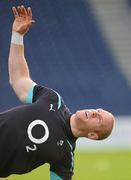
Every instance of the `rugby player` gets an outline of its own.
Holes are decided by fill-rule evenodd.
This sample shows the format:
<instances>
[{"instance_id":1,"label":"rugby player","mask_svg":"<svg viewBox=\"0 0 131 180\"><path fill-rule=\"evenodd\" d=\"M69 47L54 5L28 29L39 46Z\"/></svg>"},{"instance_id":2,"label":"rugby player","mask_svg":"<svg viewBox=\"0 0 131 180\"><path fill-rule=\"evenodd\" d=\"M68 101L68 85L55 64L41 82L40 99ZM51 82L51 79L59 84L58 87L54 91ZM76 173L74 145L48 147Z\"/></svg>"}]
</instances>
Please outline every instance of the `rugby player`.
<instances>
[{"instance_id":1,"label":"rugby player","mask_svg":"<svg viewBox=\"0 0 131 180\"><path fill-rule=\"evenodd\" d=\"M20 100L23 104L20 106L0 113L0 177L6 177L12 174L22 174L27 173L40 166L46 163L50 163L50 180L71 180L72 178L74 166L74 153L76 140L80 137L85 137L94 140L101 140L106 138L111 134L114 123L114 116L110 113L100 108L98 109L89 109L79 110L75 113L71 113L69 109L66 106L61 96L55 91L47 87L39 85L31 79L27 63L24 54L24 45L23 40L24 36L28 31L34 22L32 18L32 11L30 7L26 8L23 6L13 7L14 21L12 27L12 33L9 57L9 81L13 89Z\"/></svg>"}]
</instances>

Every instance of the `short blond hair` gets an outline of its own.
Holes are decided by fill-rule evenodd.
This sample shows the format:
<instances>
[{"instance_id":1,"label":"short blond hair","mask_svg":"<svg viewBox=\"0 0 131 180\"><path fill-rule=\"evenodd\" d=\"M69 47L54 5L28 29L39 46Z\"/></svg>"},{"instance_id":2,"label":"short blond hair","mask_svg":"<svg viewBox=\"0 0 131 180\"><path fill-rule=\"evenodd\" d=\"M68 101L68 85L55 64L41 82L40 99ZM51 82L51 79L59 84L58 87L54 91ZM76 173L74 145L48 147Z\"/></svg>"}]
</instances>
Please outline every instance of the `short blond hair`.
<instances>
[{"instance_id":1,"label":"short blond hair","mask_svg":"<svg viewBox=\"0 0 131 180\"><path fill-rule=\"evenodd\" d=\"M110 126L105 125L101 125L101 127L95 131L98 135L98 139L96 140L103 140L110 136L110 134L111 134L113 129L115 125L115 118L111 113L112 119L112 124L111 122Z\"/></svg>"}]
</instances>

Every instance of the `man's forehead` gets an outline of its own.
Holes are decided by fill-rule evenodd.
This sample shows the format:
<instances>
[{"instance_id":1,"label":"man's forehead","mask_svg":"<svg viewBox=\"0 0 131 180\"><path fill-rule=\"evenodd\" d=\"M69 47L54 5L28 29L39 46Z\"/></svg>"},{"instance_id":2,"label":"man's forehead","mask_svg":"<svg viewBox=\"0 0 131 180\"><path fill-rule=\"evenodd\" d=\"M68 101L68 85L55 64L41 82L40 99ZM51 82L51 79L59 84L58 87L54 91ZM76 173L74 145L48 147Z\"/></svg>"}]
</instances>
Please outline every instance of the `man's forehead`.
<instances>
[{"instance_id":1,"label":"man's forehead","mask_svg":"<svg viewBox=\"0 0 131 180\"><path fill-rule=\"evenodd\" d=\"M108 122L112 122L113 118L113 116L110 112L106 111L103 111L101 114L103 118L104 121L110 123Z\"/></svg>"}]
</instances>

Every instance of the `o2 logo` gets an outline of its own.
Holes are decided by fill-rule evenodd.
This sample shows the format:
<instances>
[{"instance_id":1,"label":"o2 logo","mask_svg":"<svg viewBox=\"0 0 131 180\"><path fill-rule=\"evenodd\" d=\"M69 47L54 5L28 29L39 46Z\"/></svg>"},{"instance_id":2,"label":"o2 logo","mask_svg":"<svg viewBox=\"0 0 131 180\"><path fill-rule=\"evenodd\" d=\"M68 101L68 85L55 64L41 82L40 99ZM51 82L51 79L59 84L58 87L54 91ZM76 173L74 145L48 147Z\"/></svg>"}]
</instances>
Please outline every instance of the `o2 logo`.
<instances>
[{"instance_id":1,"label":"o2 logo","mask_svg":"<svg viewBox=\"0 0 131 180\"><path fill-rule=\"evenodd\" d=\"M41 144L45 142L45 140L46 142L49 136L49 130L47 125L44 121L40 120L35 120L29 124L27 131L28 136L31 141L31 142L35 143L31 146L33 147L26 146L26 151L28 152L32 151L36 151L37 149L36 143L37 144ZM43 137L39 139L38 139L34 137L33 137L32 133L32 129L37 125L41 125L44 129L45 133Z\"/></svg>"}]
</instances>

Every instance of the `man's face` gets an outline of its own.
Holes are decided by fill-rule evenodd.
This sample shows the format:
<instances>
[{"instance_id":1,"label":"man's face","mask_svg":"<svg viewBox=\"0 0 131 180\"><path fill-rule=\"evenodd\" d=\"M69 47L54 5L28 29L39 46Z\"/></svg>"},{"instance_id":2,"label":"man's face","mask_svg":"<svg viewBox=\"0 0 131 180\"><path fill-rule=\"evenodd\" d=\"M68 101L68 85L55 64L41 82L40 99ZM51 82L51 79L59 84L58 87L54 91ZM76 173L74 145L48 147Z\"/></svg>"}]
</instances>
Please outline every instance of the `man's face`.
<instances>
[{"instance_id":1,"label":"man's face","mask_svg":"<svg viewBox=\"0 0 131 180\"><path fill-rule=\"evenodd\" d=\"M110 129L112 129L112 122L113 118L112 114L107 111L104 110L99 108L100 109L88 109L77 111L76 114L77 119L83 122L84 122L85 125L85 129L87 129L87 132L93 132L97 130L102 132L104 130L107 128L107 130Z\"/></svg>"}]
</instances>

